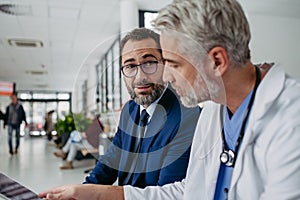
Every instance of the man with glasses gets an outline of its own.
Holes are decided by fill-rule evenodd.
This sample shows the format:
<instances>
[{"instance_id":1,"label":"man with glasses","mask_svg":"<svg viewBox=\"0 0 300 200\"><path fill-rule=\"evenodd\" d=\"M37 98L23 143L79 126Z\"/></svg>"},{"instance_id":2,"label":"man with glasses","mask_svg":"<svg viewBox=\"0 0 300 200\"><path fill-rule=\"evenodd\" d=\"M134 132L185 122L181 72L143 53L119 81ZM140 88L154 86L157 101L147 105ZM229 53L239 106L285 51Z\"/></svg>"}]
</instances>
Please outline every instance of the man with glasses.
<instances>
[{"instance_id":1,"label":"man with glasses","mask_svg":"<svg viewBox=\"0 0 300 200\"><path fill-rule=\"evenodd\" d=\"M142 28L134 30L126 35L121 42L120 46L121 50L121 71L124 76L124 80L132 100L128 101L124 106L121 113L118 128L112 143L106 153L100 157L98 163L92 171L86 178L85 183L104 184L112 184L118 179L118 185L130 185L142 188L151 185L162 185L181 180L185 177L190 153L190 147L192 140L194 131L200 112L200 108L187 108L183 107L178 98L167 86L162 79L164 67L158 34L148 29Z\"/></svg>"},{"instance_id":2,"label":"man with glasses","mask_svg":"<svg viewBox=\"0 0 300 200\"><path fill-rule=\"evenodd\" d=\"M97 199L98 187L100 187L111 195L108 199L115 199L122 194L122 188L109 186L118 179L118 185L122 186L129 185L141 188L148 186L161 186L170 183L180 181L185 178L189 160L191 144L195 129L201 110L199 106L192 108L183 107L177 95L164 83L162 79L164 67L160 45L160 38L158 34L148 29L142 28L138 28L127 34L122 40L120 45L121 51L121 70L129 93L132 99L125 104L122 110L117 131L110 146L105 154L100 157L95 167L90 174L86 177L85 184L68 185L46 191L39 194L40 198L55 199L68 199L75 195L79 199L87 199L85 195L89 196L89 199ZM85 190L76 194L73 193L78 188Z\"/></svg>"}]
</instances>

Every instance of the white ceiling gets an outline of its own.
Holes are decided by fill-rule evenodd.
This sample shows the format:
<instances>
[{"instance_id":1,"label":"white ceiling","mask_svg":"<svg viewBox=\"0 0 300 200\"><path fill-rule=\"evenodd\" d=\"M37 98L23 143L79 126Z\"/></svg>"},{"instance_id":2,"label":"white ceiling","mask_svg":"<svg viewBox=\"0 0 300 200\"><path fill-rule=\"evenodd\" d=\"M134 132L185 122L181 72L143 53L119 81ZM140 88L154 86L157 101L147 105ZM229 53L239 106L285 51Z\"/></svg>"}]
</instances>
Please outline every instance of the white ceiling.
<instances>
[{"instance_id":1,"label":"white ceiling","mask_svg":"<svg viewBox=\"0 0 300 200\"><path fill-rule=\"evenodd\" d=\"M19 5L11 11L21 12L22 15L13 15L0 12L0 81L14 81L17 85L17 90L72 91L74 81L81 64L92 49L98 44L119 33L120 27L120 0L11 0L0 0L0 5L7 4L12 4ZM248 12L265 15L276 16L281 16L300 19L300 0L239 0ZM172 0L136 0L140 9L147 10L158 10ZM42 42L44 46L34 48L9 46L8 39L34 39ZM84 63L87 65L95 65L107 49L103 48L94 54L94 58L89 58L89 63Z\"/></svg>"},{"instance_id":2,"label":"white ceiling","mask_svg":"<svg viewBox=\"0 0 300 200\"><path fill-rule=\"evenodd\" d=\"M19 16L0 13L0 25L1 29L0 34L0 66L1 70L0 79L8 81L15 81L18 89L27 90L48 90L71 91L74 79L80 65L90 50L103 39L115 34L119 31L119 1L115 0L25 0L21 1L1 1L1 4L8 3L20 5L20 9L28 5L30 13L27 15L19 15ZM43 41L43 47L34 48L18 47L13 47L8 44L9 38L32 39ZM30 72L35 72L39 75L34 75Z\"/></svg>"}]
</instances>

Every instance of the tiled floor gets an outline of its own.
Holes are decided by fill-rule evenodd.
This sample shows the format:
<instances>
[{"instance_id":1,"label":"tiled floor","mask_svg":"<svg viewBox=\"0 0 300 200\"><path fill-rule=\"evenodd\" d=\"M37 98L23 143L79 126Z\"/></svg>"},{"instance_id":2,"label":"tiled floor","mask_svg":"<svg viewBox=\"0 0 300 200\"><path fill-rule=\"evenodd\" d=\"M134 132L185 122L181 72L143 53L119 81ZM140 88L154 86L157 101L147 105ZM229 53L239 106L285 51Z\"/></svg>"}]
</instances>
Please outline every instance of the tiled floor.
<instances>
[{"instance_id":1,"label":"tiled floor","mask_svg":"<svg viewBox=\"0 0 300 200\"><path fill-rule=\"evenodd\" d=\"M0 131L0 172L8 176L37 193L50 188L61 185L73 183L82 183L86 175L84 171L94 166L95 160L91 159L78 161L74 161L74 170L60 170L59 167L64 163L61 159L54 156L53 152L57 150L55 146L49 143L45 137L32 137L26 136L22 137L19 149L19 153L11 156L8 152L7 133L1 126Z\"/></svg>"}]
</instances>

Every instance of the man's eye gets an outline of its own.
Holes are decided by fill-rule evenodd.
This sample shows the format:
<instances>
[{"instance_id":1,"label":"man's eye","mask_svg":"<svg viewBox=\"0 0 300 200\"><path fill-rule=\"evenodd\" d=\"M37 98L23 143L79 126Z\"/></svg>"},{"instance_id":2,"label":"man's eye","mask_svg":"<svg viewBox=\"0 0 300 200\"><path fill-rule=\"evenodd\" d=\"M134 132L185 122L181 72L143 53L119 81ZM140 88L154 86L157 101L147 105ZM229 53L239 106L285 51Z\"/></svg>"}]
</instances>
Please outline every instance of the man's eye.
<instances>
[{"instance_id":1,"label":"man's eye","mask_svg":"<svg viewBox=\"0 0 300 200\"><path fill-rule=\"evenodd\" d=\"M147 66L146 67L151 65L153 63L150 61L146 61L148 62L143 63L143 66Z\"/></svg>"},{"instance_id":2,"label":"man's eye","mask_svg":"<svg viewBox=\"0 0 300 200\"><path fill-rule=\"evenodd\" d=\"M175 69L179 67L178 65L170 64L165 66Z\"/></svg>"},{"instance_id":3,"label":"man's eye","mask_svg":"<svg viewBox=\"0 0 300 200\"><path fill-rule=\"evenodd\" d=\"M148 61L142 64L145 66L149 66L155 64L159 63L157 62L159 61Z\"/></svg>"},{"instance_id":4,"label":"man's eye","mask_svg":"<svg viewBox=\"0 0 300 200\"><path fill-rule=\"evenodd\" d=\"M167 61L169 60L164 60L164 64L166 67L173 68L175 69L179 67L179 65L173 62Z\"/></svg>"},{"instance_id":5,"label":"man's eye","mask_svg":"<svg viewBox=\"0 0 300 200\"><path fill-rule=\"evenodd\" d=\"M131 69L136 67L137 66L133 64L130 64L126 65L127 70L128 69Z\"/></svg>"}]
</instances>

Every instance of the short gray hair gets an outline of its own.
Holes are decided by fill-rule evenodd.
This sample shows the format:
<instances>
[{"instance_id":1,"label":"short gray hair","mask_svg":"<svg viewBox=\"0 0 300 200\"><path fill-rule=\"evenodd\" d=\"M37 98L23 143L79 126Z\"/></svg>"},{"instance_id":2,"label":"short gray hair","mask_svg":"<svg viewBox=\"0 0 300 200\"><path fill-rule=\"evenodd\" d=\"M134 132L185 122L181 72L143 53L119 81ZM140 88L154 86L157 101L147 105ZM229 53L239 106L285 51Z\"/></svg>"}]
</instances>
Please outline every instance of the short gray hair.
<instances>
[{"instance_id":1,"label":"short gray hair","mask_svg":"<svg viewBox=\"0 0 300 200\"><path fill-rule=\"evenodd\" d=\"M160 30L173 30L187 36L198 43L203 48L208 52L213 48L217 46L223 47L228 53L230 61L239 64L245 64L250 58L249 44L251 36L249 25L247 19L243 10L239 3L235 0L174 0L174 2L159 11L159 15L154 21L154 25Z\"/></svg>"}]
</instances>

